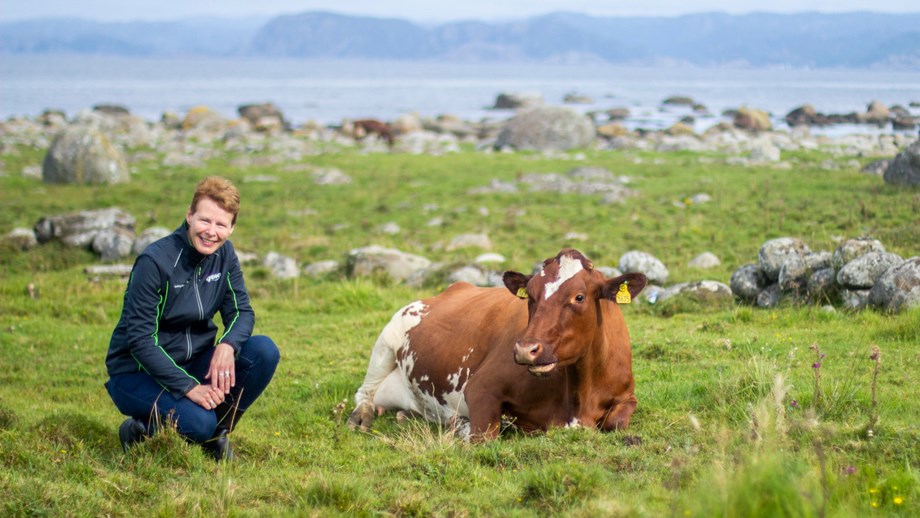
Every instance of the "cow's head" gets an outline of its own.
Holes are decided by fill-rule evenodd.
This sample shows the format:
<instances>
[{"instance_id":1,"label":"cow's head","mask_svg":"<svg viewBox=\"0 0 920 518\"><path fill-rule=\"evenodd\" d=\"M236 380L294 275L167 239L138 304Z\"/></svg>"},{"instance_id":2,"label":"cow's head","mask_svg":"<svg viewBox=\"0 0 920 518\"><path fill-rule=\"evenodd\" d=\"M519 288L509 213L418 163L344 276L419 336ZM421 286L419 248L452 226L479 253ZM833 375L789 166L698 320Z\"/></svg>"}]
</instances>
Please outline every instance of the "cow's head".
<instances>
[{"instance_id":1,"label":"cow's head","mask_svg":"<svg viewBox=\"0 0 920 518\"><path fill-rule=\"evenodd\" d=\"M523 336L514 345L514 359L519 364L528 366L531 373L538 376L550 374L558 368L573 364L583 357L594 340L601 324L601 303L605 299L616 303L616 295L623 285L633 298L645 287L647 280L642 273L629 273L610 279L594 269L592 262L575 249L564 249L556 257L547 259L540 271L532 276L510 271L504 273L503 280L506 287L514 294L528 302L529 322Z\"/></svg>"}]
</instances>

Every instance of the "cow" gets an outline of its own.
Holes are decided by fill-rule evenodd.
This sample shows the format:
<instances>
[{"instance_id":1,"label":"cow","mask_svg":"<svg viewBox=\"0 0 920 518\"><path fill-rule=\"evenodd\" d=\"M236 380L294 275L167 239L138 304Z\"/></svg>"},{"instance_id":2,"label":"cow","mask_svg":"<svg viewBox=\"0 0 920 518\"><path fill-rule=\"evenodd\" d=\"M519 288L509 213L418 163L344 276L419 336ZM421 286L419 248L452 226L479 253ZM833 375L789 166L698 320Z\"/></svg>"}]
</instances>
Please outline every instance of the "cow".
<instances>
[{"instance_id":1,"label":"cow","mask_svg":"<svg viewBox=\"0 0 920 518\"><path fill-rule=\"evenodd\" d=\"M394 137L388 124L379 120L371 119L363 119L353 121L354 133L356 139L361 140L371 134L376 134L378 138L384 140L391 148L394 143Z\"/></svg>"},{"instance_id":2,"label":"cow","mask_svg":"<svg viewBox=\"0 0 920 518\"><path fill-rule=\"evenodd\" d=\"M648 281L642 273L631 273L607 279L580 251L564 248L555 257L544 260L542 268L531 276L509 270L503 274L504 287L481 288L460 281L436 296L411 303L399 310L381 332L373 348L364 381L355 394L356 407L347 420L350 428L368 431L378 411L395 410L420 415L429 420L453 427L460 436L477 442L497 438L504 416L525 433L561 426L581 426L609 430L626 428L637 405L632 371L630 341L619 303L627 302L643 289Z\"/></svg>"}]
</instances>

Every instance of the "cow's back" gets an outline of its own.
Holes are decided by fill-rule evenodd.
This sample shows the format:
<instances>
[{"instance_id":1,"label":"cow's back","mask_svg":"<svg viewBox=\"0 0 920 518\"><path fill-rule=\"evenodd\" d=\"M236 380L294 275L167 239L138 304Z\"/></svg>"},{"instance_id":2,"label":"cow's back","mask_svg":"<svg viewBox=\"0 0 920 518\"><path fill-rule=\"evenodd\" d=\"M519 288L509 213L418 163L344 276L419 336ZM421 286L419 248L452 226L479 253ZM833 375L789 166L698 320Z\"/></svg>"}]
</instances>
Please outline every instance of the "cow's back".
<instances>
[{"instance_id":1,"label":"cow's back","mask_svg":"<svg viewBox=\"0 0 920 518\"><path fill-rule=\"evenodd\" d=\"M420 389L444 402L448 394L461 393L469 378L490 354L500 354L511 359L511 348L515 340L525 328L527 323L526 304L517 299L504 288L479 288L466 283L455 283L439 295L422 301L423 309L421 321L407 333L407 347L397 355L411 381L417 383Z\"/></svg>"}]
</instances>

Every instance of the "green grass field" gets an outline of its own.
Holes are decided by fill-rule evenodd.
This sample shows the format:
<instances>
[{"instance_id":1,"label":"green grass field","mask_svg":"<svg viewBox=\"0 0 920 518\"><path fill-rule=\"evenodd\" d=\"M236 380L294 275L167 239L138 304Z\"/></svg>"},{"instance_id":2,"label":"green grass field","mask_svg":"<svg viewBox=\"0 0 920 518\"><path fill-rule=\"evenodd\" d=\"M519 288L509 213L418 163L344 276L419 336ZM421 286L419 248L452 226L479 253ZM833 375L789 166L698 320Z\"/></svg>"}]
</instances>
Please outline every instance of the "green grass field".
<instances>
[{"instance_id":1,"label":"green grass field","mask_svg":"<svg viewBox=\"0 0 920 518\"><path fill-rule=\"evenodd\" d=\"M578 428L527 436L511 430L489 444L466 444L427 422L397 423L391 414L377 420L373 433L352 432L344 425L376 335L397 308L444 286L413 289L381 279L274 280L263 266L245 269L260 333L273 336L283 353L275 380L232 436L237 460L218 466L169 429L123 455L115 431L123 419L105 393L104 354L119 313L125 280L89 278L82 270L97 261L90 252L49 244L27 251L0 249L0 507L4 516L213 516L217 515L414 516L855 516L920 514L920 348L920 310L899 314L827 312L816 306L670 310L636 304L625 309L632 340L639 406L628 431L606 434ZM351 185L315 186L307 173L279 165L242 169L231 167L232 156L210 162L205 170L163 169L151 160L136 163L131 183L113 186L61 186L18 175L23 166L41 164L44 150L17 148L2 156L7 174L0 177L0 235L16 227L32 227L41 216L117 205L137 217L138 229L179 226L196 181L209 173L227 176L240 186L244 202L233 240L238 249L264 254L274 250L303 262L343 258L350 248L378 244L450 263L469 262L482 250L444 251L452 236L472 232L487 233L509 268L523 271L566 246L578 248L599 265L614 265L626 250L642 249L666 262L673 282L713 279L726 283L735 267L755 261L760 244L771 237L799 236L813 249L834 250L835 239L871 235L904 258L920 254L920 190L887 187L879 177L818 167L829 156L818 151L785 155L791 170L725 165L720 156L585 151L584 157L465 152L440 157L340 152L308 158L303 163L340 169L355 180ZM638 195L622 205L600 205L595 197L541 193L469 195L468 190L525 173L562 173L581 165L599 166L633 178ZM707 249L722 258L722 267L704 273L687 269L686 262ZM385 222L396 222L403 232L391 237L376 230ZM688 204L683 201L701 191L713 197L709 204ZM588 234L587 241L565 241L569 231ZM273 175L278 182L246 182L255 175ZM428 227L431 218L442 217L443 226ZM874 346L880 350L880 362L870 359Z\"/></svg>"}]
</instances>

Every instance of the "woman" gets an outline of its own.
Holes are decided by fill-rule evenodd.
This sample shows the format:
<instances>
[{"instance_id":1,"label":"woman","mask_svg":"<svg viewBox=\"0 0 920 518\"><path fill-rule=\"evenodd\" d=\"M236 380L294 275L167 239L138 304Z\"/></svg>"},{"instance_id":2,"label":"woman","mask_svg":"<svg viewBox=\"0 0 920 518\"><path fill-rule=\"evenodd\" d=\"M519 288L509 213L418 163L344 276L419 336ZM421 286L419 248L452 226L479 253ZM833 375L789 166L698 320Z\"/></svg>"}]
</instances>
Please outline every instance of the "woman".
<instances>
[{"instance_id":1,"label":"woman","mask_svg":"<svg viewBox=\"0 0 920 518\"><path fill-rule=\"evenodd\" d=\"M191 441L200 444L208 454L218 461L233 458L228 435L271 380L279 360L279 350L267 336L252 336L254 317L235 250L228 239L233 230L239 210L239 193L233 184L221 177L207 177L198 184L184 222L174 233L151 244L136 260L126 289L121 317L112 335L106 360L109 379L105 386L117 408L129 418L120 425L119 437L124 450L151 434L167 419L175 423L178 432ZM212 318L219 310L224 329L219 338Z\"/></svg>"}]
</instances>

